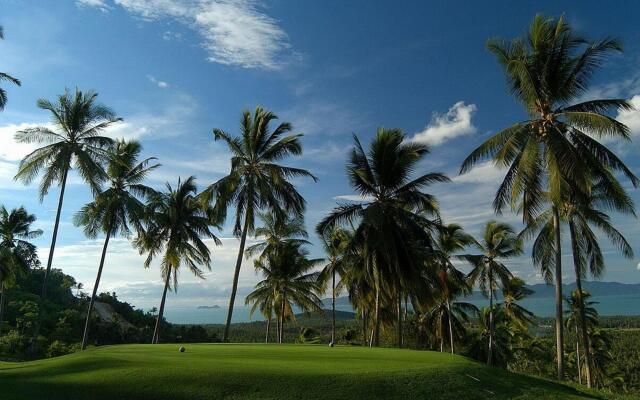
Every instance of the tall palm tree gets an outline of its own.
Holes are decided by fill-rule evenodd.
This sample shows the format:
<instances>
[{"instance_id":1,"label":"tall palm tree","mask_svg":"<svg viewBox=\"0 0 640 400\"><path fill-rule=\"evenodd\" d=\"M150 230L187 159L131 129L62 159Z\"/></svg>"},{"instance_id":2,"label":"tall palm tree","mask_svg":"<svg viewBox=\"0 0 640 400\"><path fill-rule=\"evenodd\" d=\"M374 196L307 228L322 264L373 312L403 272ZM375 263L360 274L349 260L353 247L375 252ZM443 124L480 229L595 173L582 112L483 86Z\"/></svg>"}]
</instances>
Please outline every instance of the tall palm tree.
<instances>
[{"instance_id":1,"label":"tall palm tree","mask_svg":"<svg viewBox=\"0 0 640 400\"><path fill-rule=\"evenodd\" d=\"M347 268L350 259L348 249L352 235L346 230L336 226L331 230L323 232L319 232L321 238L324 251L327 256L327 263L321 272L319 278L322 283L331 282L332 304L332 320L331 343L332 345L336 343L336 292L338 287L336 281L336 275L342 276Z\"/></svg>"},{"instance_id":2,"label":"tall palm tree","mask_svg":"<svg viewBox=\"0 0 640 400\"><path fill-rule=\"evenodd\" d=\"M278 320L278 343L284 343L284 325L287 317L294 318L293 305L304 311L320 311L322 303L318 295L321 289L318 279L318 273L312 271L322 260L308 258L308 251L299 243L285 243L263 257L254 261L255 268L262 273L264 279L257 284L254 291L247 295L246 300L247 304L262 302L264 298L272 298Z\"/></svg>"},{"instance_id":3,"label":"tall palm tree","mask_svg":"<svg viewBox=\"0 0 640 400\"><path fill-rule=\"evenodd\" d=\"M469 291L465 279L465 275L455 267L452 261L454 254L463 250L467 247L476 244L475 238L465 232L459 224L450 224L442 227L438 230L435 243L436 255L434 262L438 277L437 279L440 287L441 296L444 301L444 305L449 309L452 297L452 292L458 289L463 293ZM450 344L450 350L453 355L454 351L453 318L447 318L448 324Z\"/></svg>"},{"instance_id":4,"label":"tall palm tree","mask_svg":"<svg viewBox=\"0 0 640 400\"><path fill-rule=\"evenodd\" d=\"M363 202L339 205L319 223L318 232L324 233L343 223L359 221L353 236L353 243L360 247L365 269L375 291L374 327L372 344L377 346L379 342L380 312L380 299L385 286L393 285L400 291L428 292L423 286L423 267L425 258L432 253L433 246L431 234L439 224L438 204L434 196L423 192L423 188L433 183L450 181L442 173L429 173L412 177L413 171L429 151L425 145L413 142L405 142L405 137L401 130L380 128L367 153L354 134L355 147L352 151L347 169L351 185L362 198Z\"/></svg>"},{"instance_id":5,"label":"tall palm tree","mask_svg":"<svg viewBox=\"0 0 640 400\"><path fill-rule=\"evenodd\" d=\"M18 79L6 73L0 72L0 82L7 81L16 85L19 86L21 85L21 81ZM0 87L0 111L2 111L6 105L7 101L7 97L6 90ZM4 39L4 31L2 26L0 26L0 40Z\"/></svg>"},{"instance_id":6,"label":"tall palm tree","mask_svg":"<svg viewBox=\"0 0 640 400\"><path fill-rule=\"evenodd\" d=\"M574 329L576 337L576 357L578 376L578 382L582 385L582 370L580 354L580 342L581 337L586 331L587 339L582 338L583 346L585 342L588 346L583 348L585 356L585 364L591 364L591 358L587 356L591 352L586 349L590 349L589 340L589 332L598 325L598 313L594 306L599 303L588 300L591 296L589 292L582 290L582 293L578 293L578 288L571 293L571 297L565 297L565 302L568 309L564 312L567 314L566 325L567 329ZM588 381L592 379L588 377L591 375L591 365L585 365L585 375ZM587 326L585 332L579 332L582 328L583 324Z\"/></svg>"},{"instance_id":7,"label":"tall palm tree","mask_svg":"<svg viewBox=\"0 0 640 400\"><path fill-rule=\"evenodd\" d=\"M493 302L496 290L500 287L506 287L513 276L506 265L500 260L512 258L523 253L523 247L521 239L515 234L514 230L510 225L491 220L485 226L482 241L477 243L483 254L477 255L465 255L461 256L473 266L467 277L471 285L478 283L483 293L489 297L489 328L487 364L492 365L494 330L493 312L495 307Z\"/></svg>"},{"instance_id":8,"label":"tall palm tree","mask_svg":"<svg viewBox=\"0 0 640 400\"><path fill-rule=\"evenodd\" d=\"M562 306L561 238L559 209L562 199L563 187L568 182L585 192L594 177L614 187L617 183L610 171L619 171L637 187L639 180L616 155L597 139L603 137L609 137L630 140L629 129L623 124L611 117L609 113L617 109L628 110L633 107L624 99L599 99L575 103L587 90L594 71L600 67L610 54L622 50L618 40L607 38L593 42L576 35L564 18L555 19L536 15L525 37L512 40L490 39L487 46L504 68L510 90L525 109L528 118L497 133L474 150L463 162L460 173L466 172L483 159L492 159L497 166L508 168L507 173L496 194L493 206L498 213L508 204L514 205L522 198L521 213L526 224L541 210L541 201L546 192L551 200L554 223L556 306L556 341L558 379L563 379L564 373Z\"/></svg>"},{"instance_id":9,"label":"tall palm tree","mask_svg":"<svg viewBox=\"0 0 640 400\"><path fill-rule=\"evenodd\" d=\"M201 266L211 269L211 258L209 249L201 237L213 239L215 245L221 245L220 240L211 231L211 218L198 195L194 177L190 176L184 182L179 179L175 189L167 182L165 192L153 194L150 198L147 206L145 222L146 227L133 242L141 253L148 252L144 265L147 269L155 257L161 256L161 270L164 281L164 288L153 336L152 343L158 343L165 304L167 291L172 285L175 292L177 290L178 272L181 266L186 266L195 276L204 279L204 275ZM170 284L173 277L173 285Z\"/></svg>"},{"instance_id":10,"label":"tall palm tree","mask_svg":"<svg viewBox=\"0 0 640 400\"><path fill-rule=\"evenodd\" d=\"M520 301L534 293L531 289L527 288L524 281L520 278L516 277L512 277L503 288L502 292L503 296L503 301L502 306L504 310L505 317L511 320L512 323L524 331L526 331L529 324L533 322L534 314L518 303Z\"/></svg>"},{"instance_id":11,"label":"tall palm tree","mask_svg":"<svg viewBox=\"0 0 640 400\"><path fill-rule=\"evenodd\" d=\"M29 213L22 207L8 211L4 206L0 206L0 329L2 326L6 287L12 282L16 275L23 271L39 266L40 262L37 255L37 247L27 240L35 238L42 234L42 230L32 230L31 226L36 220L35 215Z\"/></svg>"},{"instance_id":12,"label":"tall palm tree","mask_svg":"<svg viewBox=\"0 0 640 400\"><path fill-rule=\"evenodd\" d=\"M249 110L244 111L241 120L241 133L236 138L219 129L213 129L214 138L225 142L232 154L230 173L206 189L210 200L215 197L216 203L215 208L219 220L223 221L229 206L233 204L236 208L234 234L240 238L240 245L236 263L226 323L223 335L223 341L228 341L239 277L247 234L253 232L256 212L268 210L279 218L283 218L285 214L301 216L305 208L306 202L289 179L296 177L310 177L315 181L315 177L306 170L281 165L277 163L289 156L296 156L302 153L300 139L303 134L285 135L293 129L290 123L280 123L272 132L269 127L269 123L277 119L276 115L258 106L252 115Z\"/></svg>"},{"instance_id":13,"label":"tall palm tree","mask_svg":"<svg viewBox=\"0 0 640 400\"><path fill-rule=\"evenodd\" d=\"M41 202L53 184L60 185L60 191L51 243L42 288L42 299L46 298L47 282L53 259L65 190L69 171L74 167L95 194L100 192L100 184L106 174L102 166L107 161L107 149L113 145L113 140L101 135L105 128L120 120L111 109L97 102L97 93L90 91L85 93L76 88L74 95L67 90L53 102L40 98L37 103L38 107L51 113L53 128L43 126L25 129L16 133L15 138L19 143L36 143L44 145L27 155L21 162L15 178L29 184L42 172L42 178L38 189Z\"/></svg>"},{"instance_id":14,"label":"tall palm tree","mask_svg":"<svg viewBox=\"0 0 640 400\"><path fill-rule=\"evenodd\" d=\"M108 152L107 178L110 183L110 187L98 194L93 201L85 206L75 215L74 220L76 226L84 225L84 234L93 239L100 233L105 233L105 238L97 274L89 304L87 314L81 347L82 351L86 348L90 324L90 318L100 281L110 238L119 235L127 237L131 235L131 226L137 231L141 230L144 217L145 205L142 200L151 196L155 192L151 188L142 184L144 180L151 171L159 166L159 164L151 164L156 158L148 158L138 162L142 146L136 141L127 142L123 140L118 140L113 149Z\"/></svg>"},{"instance_id":15,"label":"tall palm tree","mask_svg":"<svg viewBox=\"0 0 640 400\"><path fill-rule=\"evenodd\" d=\"M583 311L582 300L582 281L588 272L595 278L599 278L603 274L605 267L604 257L598 241L599 237L592 229L593 226L604 235L616 247L621 251L626 258L633 258L633 250L625 238L611 223L610 217L600 209L615 210L623 213L635 215L633 202L621 187L608 190L599 182L589 188L589 192L584 193L573 187L565 189L564 200L559 208L560 222L565 223L569 228L577 290L578 312L583 315L578 322L581 333L578 339L582 341L583 348L589 348L587 318ZM538 231L532 250L534 263L540 268L549 282L555 266L555 243L553 239L553 215L552 210L546 210L534 218L522 232L521 236L531 236L534 232ZM592 387L591 356L587 351L585 358L586 383L588 387Z\"/></svg>"}]
</instances>

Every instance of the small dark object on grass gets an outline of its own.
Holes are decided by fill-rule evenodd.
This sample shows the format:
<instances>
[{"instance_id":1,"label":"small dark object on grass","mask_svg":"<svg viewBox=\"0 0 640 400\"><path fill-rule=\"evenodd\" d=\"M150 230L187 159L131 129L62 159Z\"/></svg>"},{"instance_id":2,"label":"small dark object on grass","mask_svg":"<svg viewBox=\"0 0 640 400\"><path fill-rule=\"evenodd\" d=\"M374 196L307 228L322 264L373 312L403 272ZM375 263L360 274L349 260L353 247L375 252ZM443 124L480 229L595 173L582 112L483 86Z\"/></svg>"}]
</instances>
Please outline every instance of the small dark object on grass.
<instances>
[{"instance_id":1,"label":"small dark object on grass","mask_svg":"<svg viewBox=\"0 0 640 400\"><path fill-rule=\"evenodd\" d=\"M181 346L180 345L179 350L181 353L185 352L186 348L185 350L185 347Z\"/></svg>"},{"instance_id":2,"label":"small dark object on grass","mask_svg":"<svg viewBox=\"0 0 640 400\"><path fill-rule=\"evenodd\" d=\"M334 343L332 342L330 342L329 345L329 347L334 347Z\"/></svg>"}]
</instances>

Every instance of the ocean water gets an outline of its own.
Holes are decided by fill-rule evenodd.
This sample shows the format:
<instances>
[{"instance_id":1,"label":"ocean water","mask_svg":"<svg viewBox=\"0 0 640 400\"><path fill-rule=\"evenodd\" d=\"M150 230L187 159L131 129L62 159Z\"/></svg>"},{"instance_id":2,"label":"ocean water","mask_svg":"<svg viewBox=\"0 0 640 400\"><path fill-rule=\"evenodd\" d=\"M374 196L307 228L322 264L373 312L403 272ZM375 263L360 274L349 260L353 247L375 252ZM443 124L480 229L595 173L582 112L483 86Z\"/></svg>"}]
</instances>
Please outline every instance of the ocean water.
<instances>
[{"instance_id":1,"label":"ocean water","mask_svg":"<svg viewBox=\"0 0 640 400\"><path fill-rule=\"evenodd\" d=\"M211 309L199 309L195 307L185 307L169 308L165 312L168 322L183 324L221 324L226 321L227 307ZM600 303L595 306L601 316L618 315L640 315L640 293L632 295L621 295L593 296L592 300ZM528 298L519 303L538 316L551 317L555 315L555 298ZM238 306L234 308L233 322L241 322L260 321L265 319L257 312L250 318L250 308L245 306ZM472 300L468 302L480 307L488 306L488 300ZM336 308L341 311L353 312L352 308L348 305L339 304ZM330 308L330 304L326 304L324 308Z\"/></svg>"}]
</instances>

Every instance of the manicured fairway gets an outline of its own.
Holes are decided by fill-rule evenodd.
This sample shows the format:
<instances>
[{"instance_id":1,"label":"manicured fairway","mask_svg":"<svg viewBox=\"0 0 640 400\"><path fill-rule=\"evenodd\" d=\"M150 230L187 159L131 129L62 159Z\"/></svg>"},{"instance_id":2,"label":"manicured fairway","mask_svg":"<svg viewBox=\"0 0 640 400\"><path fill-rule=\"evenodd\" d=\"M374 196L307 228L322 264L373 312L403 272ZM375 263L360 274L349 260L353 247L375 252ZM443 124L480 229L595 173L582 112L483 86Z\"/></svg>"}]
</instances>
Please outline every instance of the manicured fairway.
<instances>
[{"instance_id":1,"label":"manicured fairway","mask_svg":"<svg viewBox=\"0 0 640 400\"><path fill-rule=\"evenodd\" d=\"M406 350L292 345L187 344L185 353L178 353L178 345L167 345L127 345L104 347L53 359L22 363L0 363L0 391L2 399L52 400L57 399L189 399L342 399L455 399L583 399L600 397L579 392L574 388L489 368L461 357L438 353Z\"/></svg>"}]
</instances>

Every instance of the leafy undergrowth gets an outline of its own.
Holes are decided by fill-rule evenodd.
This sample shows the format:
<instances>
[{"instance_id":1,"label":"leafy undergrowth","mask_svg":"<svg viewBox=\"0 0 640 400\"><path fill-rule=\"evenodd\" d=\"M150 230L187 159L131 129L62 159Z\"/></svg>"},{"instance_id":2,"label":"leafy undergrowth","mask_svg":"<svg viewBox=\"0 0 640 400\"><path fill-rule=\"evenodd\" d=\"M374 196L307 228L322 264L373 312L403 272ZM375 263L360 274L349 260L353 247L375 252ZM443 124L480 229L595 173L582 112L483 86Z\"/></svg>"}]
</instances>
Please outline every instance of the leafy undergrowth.
<instances>
[{"instance_id":1,"label":"leafy undergrowth","mask_svg":"<svg viewBox=\"0 0 640 400\"><path fill-rule=\"evenodd\" d=\"M4 399L137 399L177 399L181 400L214 399L424 399L590 399L607 398L596 392L588 392L568 386L487 367L459 356L431 352L404 350L292 345L199 344L187 345L186 352L180 353L177 345L126 345L102 347L57 358L21 363L0 363L0 386Z\"/></svg>"}]
</instances>

